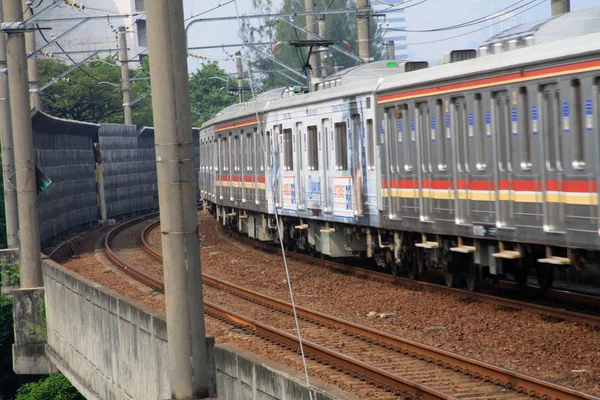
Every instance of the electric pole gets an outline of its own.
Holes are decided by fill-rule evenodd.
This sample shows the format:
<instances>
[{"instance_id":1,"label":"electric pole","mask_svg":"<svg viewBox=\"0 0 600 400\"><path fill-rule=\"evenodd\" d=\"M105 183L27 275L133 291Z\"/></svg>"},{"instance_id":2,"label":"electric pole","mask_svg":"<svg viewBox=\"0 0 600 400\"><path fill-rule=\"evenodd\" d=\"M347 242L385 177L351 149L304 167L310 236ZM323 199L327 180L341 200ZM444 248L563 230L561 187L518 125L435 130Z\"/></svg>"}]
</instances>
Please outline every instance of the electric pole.
<instances>
[{"instance_id":1,"label":"electric pole","mask_svg":"<svg viewBox=\"0 0 600 400\"><path fill-rule=\"evenodd\" d=\"M244 102L244 95L243 91L244 85L243 78L244 80L243 67L242 60L240 50L235 53L236 62L237 74L238 94L239 100L240 102Z\"/></svg>"},{"instance_id":2,"label":"electric pole","mask_svg":"<svg viewBox=\"0 0 600 400\"><path fill-rule=\"evenodd\" d=\"M150 67L153 94L152 101L155 126L155 145L156 155L166 303L169 378L172 399L205 398L209 396L209 379L208 352L205 332L196 199L197 184L194 171L194 145L192 130L183 6L183 0L154 0L146 2Z\"/></svg>"},{"instance_id":3,"label":"electric pole","mask_svg":"<svg viewBox=\"0 0 600 400\"><path fill-rule=\"evenodd\" d=\"M552 16L555 16L570 12L570 0L552 0L551 3Z\"/></svg>"},{"instance_id":4,"label":"electric pole","mask_svg":"<svg viewBox=\"0 0 600 400\"><path fill-rule=\"evenodd\" d=\"M37 65L37 57L34 56L27 59L27 63L29 84L30 107L41 110L41 104L40 95L38 91L39 87L39 75ZM25 32L26 48L26 54L30 54L35 53L37 49L36 45L35 30ZM24 0L24 5L26 8L24 14L25 19L27 19L34 15L30 6Z\"/></svg>"},{"instance_id":5,"label":"electric pole","mask_svg":"<svg viewBox=\"0 0 600 400\"><path fill-rule=\"evenodd\" d=\"M33 147L33 141L29 95L24 29L21 23L24 15L21 0L3 0L4 10L4 21L9 24L3 29L8 38L6 43L9 85L9 93L12 123L18 207L20 254L20 278L21 288L30 288L43 287L43 280L41 268L39 218L36 187L36 177Z\"/></svg>"},{"instance_id":6,"label":"electric pole","mask_svg":"<svg viewBox=\"0 0 600 400\"><path fill-rule=\"evenodd\" d=\"M370 12L357 12L357 33L359 57L366 63L371 62L370 51L369 26L370 16ZM370 7L369 0L357 0L356 4L357 8L365 8Z\"/></svg>"},{"instance_id":7,"label":"electric pole","mask_svg":"<svg viewBox=\"0 0 600 400\"><path fill-rule=\"evenodd\" d=\"M310 14L306 16L306 30L310 31L306 35L306 39L311 40L317 39L313 35L317 30L315 26L315 14ZM319 76L317 65L317 60L316 53L312 52L309 59L310 68L314 68L313 73L314 78ZM314 4L314 0L305 0L305 11L308 12L314 13L315 6Z\"/></svg>"},{"instance_id":8,"label":"electric pole","mask_svg":"<svg viewBox=\"0 0 600 400\"><path fill-rule=\"evenodd\" d=\"M119 41L119 60L121 64L122 87L123 95L124 118L125 124L129 125L133 124L133 120L131 104L131 93L129 77L128 58L128 54L126 34L126 27L121 25L118 29Z\"/></svg>"},{"instance_id":9,"label":"electric pole","mask_svg":"<svg viewBox=\"0 0 600 400\"><path fill-rule=\"evenodd\" d=\"M320 71L320 76L323 78L327 77L328 73L328 63L329 49L326 47L321 47L319 55L320 59L321 66ZM319 34L322 38L326 38L326 19L325 15L321 15L318 19L318 30Z\"/></svg>"},{"instance_id":10,"label":"electric pole","mask_svg":"<svg viewBox=\"0 0 600 400\"><path fill-rule=\"evenodd\" d=\"M393 40L391 40L387 42L387 52L388 60L395 60L395 45Z\"/></svg>"},{"instance_id":11,"label":"electric pole","mask_svg":"<svg viewBox=\"0 0 600 400\"><path fill-rule=\"evenodd\" d=\"M9 248L18 248L18 217L17 198L15 188L10 181L15 172L14 159L12 129L10 111L8 77L6 71L7 67L6 60L5 36L3 32L0 32L0 133L1 141L4 194L6 225L7 244ZM8 276L4 271L0 271L0 284L4 286L8 281ZM0 24L3 20L3 14L1 0L0 3Z\"/></svg>"}]
</instances>

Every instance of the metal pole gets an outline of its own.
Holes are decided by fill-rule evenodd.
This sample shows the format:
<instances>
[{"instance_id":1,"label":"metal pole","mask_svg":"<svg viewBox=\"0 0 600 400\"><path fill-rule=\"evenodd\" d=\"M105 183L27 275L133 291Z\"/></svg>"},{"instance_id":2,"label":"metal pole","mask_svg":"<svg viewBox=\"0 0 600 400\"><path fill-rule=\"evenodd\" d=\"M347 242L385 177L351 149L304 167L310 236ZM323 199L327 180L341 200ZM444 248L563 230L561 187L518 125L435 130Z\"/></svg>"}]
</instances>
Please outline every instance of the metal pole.
<instances>
[{"instance_id":1,"label":"metal pole","mask_svg":"<svg viewBox=\"0 0 600 400\"><path fill-rule=\"evenodd\" d=\"M394 60L396 59L395 54L395 45L393 40L389 40L387 43L387 52L388 60Z\"/></svg>"},{"instance_id":2,"label":"metal pole","mask_svg":"<svg viewBox=\"0 0 600 400\"><path fill-rule=\"evenodd\" d=\"M39 87L39 75L37 65L37 60L36 55L27 59L27 66L28 70L30 106L39 110L42 110L40 95L38 91ZM26 54L31 54L36 52L36 44L35 31L32 30L25 33L26 47ZM26 7L24 15L25 19L27 19L34 15L30 6L26 4L26 1L23 1L25 7Z\"/></svg>"},{"instance_id":3,"label":"metal pole","mask_svg":"<svg viewBox=\"0 0 600 400\"><path fill-rule=\"evenodd\" d=\"M319 53L321 66L320 70L320 74L322 78L327 77L328 73L328 58L330 54L328 47L323 47ZM318 20L318 28L319 36L324 37L326 36L326 17L323 15L321 15Z\"/></svg>"},{"instance_id":4,"label":"metal pole","mask_svg":"<svg viewBox=\"0 0 600 400\"><path fill-rule=\"evenodd\" d=\"M10 109L9 96L8 77L5 72L0 72L0 125L1 145L5 210L6 225L7 245L8 248L18 248L18 218L17 197L15 189L9 178L15 174L13 143ZM5 37L4 33L0 32L0 70L6 70L6 56ZM8 274L4 271L0 271L0 285L4 286L8 284ZM2 4L0 0L0 24L3 20Z\"/></svg>"},{"instance_id":5,"label":"metal pole","mask_svg":"<svg viewBox=\"0 0 600 400\"><path fill-rule=\"evenodd\" d=\"M123 95L124 118L125 124L129 125L133 124L133 120L131 104L131 92L129 79L128 56L126 34L126 27L121 25L118 29L119 35L119 60L121 64L122 87Z\"/></svg>"},{"instance_id":6,"label":"metal pole","mask_svg":"<svg viewBox=\"0 0 600 400\"><path fill-rule=\"evenodd\" d=\"M244 95L243 91L244 85L243 80L244 78L242 60L240 50L235 53L236 60L238 91L239 101L244 103Z\"/></svg>"},{"instance_id":7,"label":"metal pole","mask_svg":"<svg viewBox=\"0 0 600 400\"><path fill-rule=\"evenodd\" d=\"M194 172L194 151L189 92L186 46L182 0L153 0L146 3L151 79L153 83L152 100L155 125L155 142L165 285L168 344L169 374L172 399L204 398L209 396L208 358L204 322L204 313L196 204L196 191L197 185Z\"/></svg>"},{"instance_id":8,"label":"metal pole","mask_svg":"<svg viewBox=\"0 0 600 400\"><path fill-rule=\"evenodd\" d=\"M39 218L36 187L36 179L33 148L33 140L30 107L28 92L28 81L24 31L18 27L23 15L22 0L4 0L4 20L11 25L4 30L7 34L7 57L10 99L15 161L19 221L20 261L20 282L22 288L34 288L43 286L43 281L41 268Z\"/></svg>"},{"instance_id":9,"label":"metal pole","mask_svg":"<svg viewBox=\"0 0 600 400\"><path fill-rule=\"evenodd\" d=\"M371 62L370 53L369 24L370 14L369 10L368 12L363 12L357 13L357 36L359 56L364 62ZM369 0L357 0L356 4L357 8L364 8L369 7Z\"/></svg>"},{"instance_id":10,"label":"metal pole","mask_svg":"<svg viewBox=\"0 0 600 400\"><path fill-rule=\"evenodd\" d=\"M570 12L570 0L552 0L551 3L552 16L555 16Z\"/></svg>"},{"instance_id":11,"label":"metal pole","mask_svg":"<svg viewBox=\"0 0 600 400\"><path fill-rule=\"evenodd\" d=\"M307 30L306 39L310 40L317 39L313 34L318 30L315 26L315 18L314 14L306 14L306 28ZM313 73L314 77L320 77L317 66L317 58L314 52L310 56L309 61L310 67L314 68ZM314 13L314 0L305 0L305 11L308 13Z\"/></svg>"}]
</instances>

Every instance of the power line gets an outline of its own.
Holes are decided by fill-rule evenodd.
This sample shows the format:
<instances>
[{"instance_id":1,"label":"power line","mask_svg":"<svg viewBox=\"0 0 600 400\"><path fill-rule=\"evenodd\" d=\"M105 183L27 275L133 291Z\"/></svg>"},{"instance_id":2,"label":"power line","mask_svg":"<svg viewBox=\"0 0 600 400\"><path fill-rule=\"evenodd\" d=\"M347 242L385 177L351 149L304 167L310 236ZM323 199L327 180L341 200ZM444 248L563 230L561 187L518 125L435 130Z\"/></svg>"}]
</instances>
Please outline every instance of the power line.
<instances>
[{"instance_id":1,"label":"power line","mask_svg":"<svg viewBox=\"0 0 600 400\"><path fill-rule=\"evenodd\" d=\"M196 17L206 14L219 8L234 2L236 0L231 0L227 2L222 4L218 4L218 5L210 9L204 11L195 15L193 15L184 20L184 22Z\"/></svg>"}]
</instances>

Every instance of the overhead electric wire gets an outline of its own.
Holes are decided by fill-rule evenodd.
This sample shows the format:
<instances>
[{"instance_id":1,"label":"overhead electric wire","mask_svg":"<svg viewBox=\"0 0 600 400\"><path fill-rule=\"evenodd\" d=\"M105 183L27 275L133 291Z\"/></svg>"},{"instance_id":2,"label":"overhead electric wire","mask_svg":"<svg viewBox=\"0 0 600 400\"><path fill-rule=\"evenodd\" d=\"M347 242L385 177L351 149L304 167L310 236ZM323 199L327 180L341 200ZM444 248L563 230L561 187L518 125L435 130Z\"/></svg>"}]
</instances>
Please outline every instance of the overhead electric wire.
<instances>
[{"instance_id":1,"label":"overhead electric wire","mask_svg":"<svg viewBox=\"0 0 600 400\"><path fill-rule=\"evenodd\" d=\"M457 35L445 38L427 41L420 42L406 43L402 44L408 46L411 45L418 45L435 43L453 39L464 36L484 30L489 28L489 26L485 26L485 27L474 30ZM528 8L514 15L516 16L520 15L540 5L544 4L548 0L541 0L537 3ZM499 24L504 21L498 21L491 24L493 26ZM400 29L396 29L390 28L390 30L401 31Z\"/></svg>"},{"instance_id":2,"label":"overhead electric wire","mask_svg":"<svg viewBox=\"0 0 600 400\"><path fill-rule=\"evenodd\" d=\"M215 10L219 8L234 2L236 0L230 0L225 3L221 4L219 4L216 6L210 9L206 10L202 12L191 16L185 19L184 18L184 22L196 17L200 16Z\"/></svg>"},{"instance_id":3,"label":"overhead electric wire","mask_svg":"<svg viewBox=\"0 0 600 400\"><path fill-rule=\"evenodd\" d=\"M530 0L526 3L522 4L517 7L518 4L528 0L520 0L505 8L487 16L476 19L458 24L439 28L429 29L419 29L415 30L407 29L401 29L395 28L391 30L399 31L417 33L427 33L444 31L460 29L479 24L488 22L505 15L510 14L537 1L538 0ZM504 10L508 11L502 12Z\"/></svg>"}]
</instances>

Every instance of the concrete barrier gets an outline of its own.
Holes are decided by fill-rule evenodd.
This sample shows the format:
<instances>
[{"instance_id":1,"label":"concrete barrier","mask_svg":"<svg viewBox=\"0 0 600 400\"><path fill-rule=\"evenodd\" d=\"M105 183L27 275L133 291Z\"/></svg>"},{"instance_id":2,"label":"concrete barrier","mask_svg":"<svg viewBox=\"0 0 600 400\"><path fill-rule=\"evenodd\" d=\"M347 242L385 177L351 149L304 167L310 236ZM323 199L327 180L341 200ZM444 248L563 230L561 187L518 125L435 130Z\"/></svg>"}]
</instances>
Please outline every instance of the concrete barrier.
<instances>
[{"instance_id":1,"label":"concrete barrier","mask_svg":"<svg viewBox=\"0 0 600 400\"><path fill-rule=\"evenodd\" d=\"M304 375L293 369L260 357L252 353L242 350L231 344L223 344L215 347L215 362L217 373L217 387L218 399L235 400L306 400L310 398ZM318 381L311 380L311 391L313 400L359 400L359 398L348 394L336 388Z\"/></svg>"},{"instance_id":2,"label":"concrete barrier","mask_svg":"<svg viewBox=\"0 0 600 400\"><path fill-rule=\"evenodd\" d=\"M168 399L171 395L167 373L167 333L164 315L84 278L49 260L44 260L43 268L46 297L47 341L46 353L50 359L88 399ZM209 345L212 351L213 339L209 338ZM208 366L214 372L214 363Z\"/></svg>"}]
</instances>

